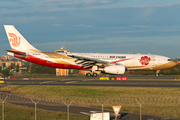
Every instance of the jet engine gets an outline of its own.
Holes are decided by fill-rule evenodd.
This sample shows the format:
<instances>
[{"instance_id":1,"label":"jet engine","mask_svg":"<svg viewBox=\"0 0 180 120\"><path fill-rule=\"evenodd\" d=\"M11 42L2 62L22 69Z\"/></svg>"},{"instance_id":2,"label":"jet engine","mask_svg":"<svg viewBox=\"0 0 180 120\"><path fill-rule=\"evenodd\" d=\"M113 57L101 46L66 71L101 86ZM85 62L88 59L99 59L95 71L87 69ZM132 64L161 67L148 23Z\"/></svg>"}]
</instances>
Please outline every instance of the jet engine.
<instances>
[{"instance_id":1,"label":"jet engine","mask_svg":"<svg viewBox=\"0 0 180 120\"><path fill-rule=\"evenodd\" d=\"M126 69L125 66L121 65L111 65L113 66L108 66L104 68L103 72L111 74L124 74Z\"/></svg>"}]
</instances>

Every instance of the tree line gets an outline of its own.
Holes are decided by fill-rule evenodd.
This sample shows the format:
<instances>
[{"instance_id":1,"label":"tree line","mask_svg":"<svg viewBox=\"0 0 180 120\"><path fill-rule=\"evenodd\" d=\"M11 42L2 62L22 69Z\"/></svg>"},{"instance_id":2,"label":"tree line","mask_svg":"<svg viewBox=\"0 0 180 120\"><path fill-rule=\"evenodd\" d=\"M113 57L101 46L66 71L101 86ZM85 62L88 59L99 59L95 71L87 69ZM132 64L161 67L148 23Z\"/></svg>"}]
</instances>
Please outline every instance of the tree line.
<instances>
[{"instance_id":1,"label":"tree line","mask_svg":"<svg viewBox=\"0 0 180 120\"><path fill-rule=\"evenodd\" d=\"M36 64L27 63L24 67L26 67L26 69L21 70L21 74L25 73L28 74L26 73L30 73L34 74L32 73L41 74L54 74L55 76L56 72L55 68L53 68L49 67ZM5 69L2 69L1 65L0 68L0 73L5 77L11 75L11 76L15 74L13 73L18 73L20 72L20 68L19 64L15 65L15 63L11 63L11 65Z\"/></svg>"}]
</instances>

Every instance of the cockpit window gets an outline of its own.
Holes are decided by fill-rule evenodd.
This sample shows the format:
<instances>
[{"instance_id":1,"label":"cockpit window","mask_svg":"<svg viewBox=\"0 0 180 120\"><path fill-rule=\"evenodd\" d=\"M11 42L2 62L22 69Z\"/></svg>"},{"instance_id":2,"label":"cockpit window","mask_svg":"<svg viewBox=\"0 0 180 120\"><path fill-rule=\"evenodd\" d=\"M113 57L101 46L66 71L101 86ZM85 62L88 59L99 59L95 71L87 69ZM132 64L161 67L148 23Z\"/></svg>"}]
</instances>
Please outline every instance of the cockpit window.
<instances>
[{"instance_id":1,"label":"cockpit window","mask_svg":"<svg viewBox=\"0 0 180 120\"><path fill-rule=\"evenodd\" d=\"M168 61L172 61L172 59L168 59Z\"/></svg>"}]
</instances>

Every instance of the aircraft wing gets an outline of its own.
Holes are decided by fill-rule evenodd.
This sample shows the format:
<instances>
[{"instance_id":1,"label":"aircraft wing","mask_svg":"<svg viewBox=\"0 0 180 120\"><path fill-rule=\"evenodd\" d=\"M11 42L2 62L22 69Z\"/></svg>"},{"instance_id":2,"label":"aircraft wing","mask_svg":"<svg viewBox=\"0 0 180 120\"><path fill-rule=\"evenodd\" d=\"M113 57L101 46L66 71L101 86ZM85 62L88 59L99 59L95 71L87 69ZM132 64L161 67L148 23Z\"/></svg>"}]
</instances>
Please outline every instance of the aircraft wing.
<instances>
[{"instance_id":1,"label":"aircraft wing","mask_svg":"<svg viewBox=\"0 0 180 120\"><path fill-rule=\"evenodd\" d=\"M102 67L103 68L107 66L114 65L116 64L114 63L113 63L101 60L90 58L80 56L74 55L68 55L69 57L77 59L75 60L76 64L82 65L83 67L83 68L87 69L85 68L90 68L94 66Z\"/></svg>"}]
</instances>

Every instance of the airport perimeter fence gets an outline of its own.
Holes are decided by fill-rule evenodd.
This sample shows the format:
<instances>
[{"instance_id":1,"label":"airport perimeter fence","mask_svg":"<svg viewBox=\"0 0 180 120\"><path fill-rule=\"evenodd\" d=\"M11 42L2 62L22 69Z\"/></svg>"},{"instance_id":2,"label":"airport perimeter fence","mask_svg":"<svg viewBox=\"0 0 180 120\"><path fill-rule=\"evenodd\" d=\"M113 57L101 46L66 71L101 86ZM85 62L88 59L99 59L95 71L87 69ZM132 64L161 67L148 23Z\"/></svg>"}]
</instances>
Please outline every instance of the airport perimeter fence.
<instances>
[{"instance_id":1,"label":"airport perimeter fence","mask_svg":"<svg viewBox=\"0 0 180 120\"><path fill-rule=\"evenodd\" d=\"M148 114L150 108L156 108L152 110L158 109L156 111L160 110L167 109L170 111L175 110L175 114L173 111L174 116L168 116L171 117L180 118L180 111L179 113L180 107L180 96L173 96L167 95L169 96L163 95L149 95L129 96L131 95L115 97L111 96L103 97L60 97L54 96L56 97L50 96L35 96L25 95L27 96L21 95L6 93L2 93L4 92L0 93L0 100L2 103L2 112L4 108L3 108L5 103L15 104L19 105L24 104L34 104L35 106L35 112L36 110L37 105L56 106L65 106L69 107L68 110L72 106L77 106L75 105L82 106L93 107L98 108L102 108L103 105L103 107L108 109L112 109L112 105L113 106L119 105L122 106L122 110L126 110L130 112L136 112L138 113L142 106L145 114ZM157 114L157 115L162 116L161 114ZM168 111L165 111L165 115L166 113ZM162 111L158 111L161 112L162 114ZM4 114L3 111L2 114ZM35 115L36 117L36 112Z\"/></svg>"},{"instance_id":2,"label":"airport perimeter fence","mask_svg":"<svg viewBox=\"0 0 180 120\"><path fill-rule=\"evenodd\" d=\"M144 101L144 105L157 105L161 106L166 105L175 105L180 104L180 96L174 96L158 95L146 95L142 96L142 95L133 96L129 96L109 97L110 96L106 97L60 97L54 96L56 97L51 96L47 96L41 97L43 96L24 95L12 94L4 93L0 93L0 97L1 101L4 100L8 103L32 103L32 100L39 101L38 105L39 104L54 105L64 105L64 102L70 103L73 99L73 101L72 105L93 106L99 106L99 105L98 101L104 103L102 102L106 102L105 106L120 105L124 106L128 106L137 105L137 101L142 102Z\"/></svg>"}]
</instances>

